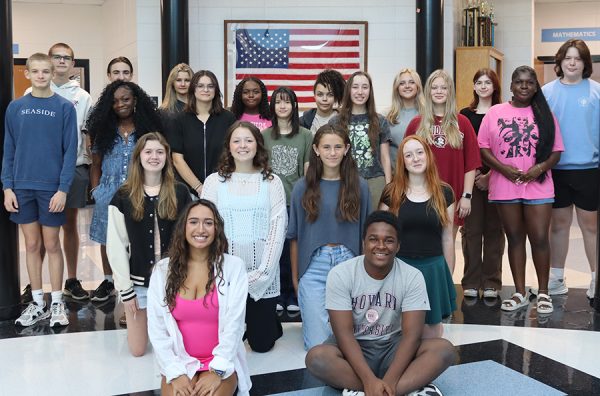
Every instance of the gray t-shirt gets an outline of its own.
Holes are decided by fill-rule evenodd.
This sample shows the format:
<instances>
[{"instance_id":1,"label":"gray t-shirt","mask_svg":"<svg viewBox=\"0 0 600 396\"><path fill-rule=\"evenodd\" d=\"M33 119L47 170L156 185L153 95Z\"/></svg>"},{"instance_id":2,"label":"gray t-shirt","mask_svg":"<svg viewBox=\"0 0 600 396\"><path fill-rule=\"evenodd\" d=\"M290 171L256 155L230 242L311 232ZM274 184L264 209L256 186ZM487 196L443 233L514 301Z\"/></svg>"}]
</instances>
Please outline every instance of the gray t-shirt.
<instances>
[{"instance_id":1,"label":"gray t-shirt","mask_svg":"<svg viewBox=\"0 0 600 396\"><path fill-rule=\"evenodd\" d=\"M418 113L417 109L413 108L405 108L400 111L396 120L398 123L390 126L391 141L390 144L390 156L392 164L392 168L395 169L397 157L397 153L399 145L405 136L405 132L407 127L410 122Z\"/></svg>"},{"instance_id":2,"label":"gray t-shirt","mask_svg":"<svg viewBox=\"0 0 600 396\"><path fill-rule=\"evenodd\" d=\"M354 327L354 335L357 340L387 339L401 331L402 312L421 310L425 311L430 310L429 302L424 278L421 272L396 257L391 272L382 280L376 280L369 276L364 267L364 254L341 263L330 270L327 280L326 291L326 309L331 310L352 311Z\"/></svg>"},{"instance_id":3,"label":"gray t-shirt","mask_svg":"<svg viewBox=\"0 0 600 396\"><path fill-rule=\"evenodd\" d=\"M352 114L349 121L348 130L351 145L352 155L357 165L361 177L368 179L383 176L385 175L382 166L381 161L380 144L391 142L389 123L382 115L378 114L378 118L380 127L377 147L372 151L370 139L368 135L369 127L369 118L368 114ZM332 118L329 123L335 126L339 121L339 115Z\"/></svg>"},{"instance_id":4,"label":"gray t-shirt","mask_svg":"<svg viewBox=\"0 0 600 396\"><path fill-rule=\"evenodd\" d=\"M333 117L337 115L337 112L333 111L329 116L325 117L320 116L317 112L312 122L310 130L313 136L314 136L319 128L324 125L328 124L328 123Z\"/></svg>"},{"instance_id":5,"label":"gray t-shirt","mask_svg":"<svg viewBox=\"0 0 600 396\"><path fill-rule=\"evenodd\" d=\"M355 222L341 221L336 217L339 212L338 199L341 180L320 180L319 185L320 191L319 214L315 222L311 223L307 221L307 215L302 205L302 199L306 189L306 183L304 177L295 184L292 192L288 226L286 238L291 239L296 239L298 244L298 278L302 277L309 265L312 254L318 248L329 243L344 245L355 255L361 254L361 233L368 215L371 211L370 197L367 182L361 178L359 182L360 192L360 200L359 219Z\"/></svg>"}]
</instances>

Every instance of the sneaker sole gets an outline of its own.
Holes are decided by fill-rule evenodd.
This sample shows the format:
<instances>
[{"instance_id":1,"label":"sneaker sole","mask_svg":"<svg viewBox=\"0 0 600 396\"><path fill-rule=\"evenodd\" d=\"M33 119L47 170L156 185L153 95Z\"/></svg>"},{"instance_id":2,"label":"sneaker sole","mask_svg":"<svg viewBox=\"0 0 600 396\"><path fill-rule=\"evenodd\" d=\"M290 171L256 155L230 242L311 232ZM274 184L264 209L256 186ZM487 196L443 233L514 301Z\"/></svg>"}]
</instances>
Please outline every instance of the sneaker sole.
<instances>
[{"instance_id":1,"label":"sneaker sole","mask_svg":"<svg viewBox=\"0 0 600 396\"><path fill-rule=\"evenodd\" d=\"M105 302L106 301L113 296L117 295L115 294L117 293L112 293L105 297L99 297L95 295L91 297L90 296L91 301L101 302Z\"/></svg>"},{"instance_id":2,"label":"sneaker sole","mask_svg":"<svg viewBox=\"0 0 600 396\"><path fill-rule=\"evenodd\" d=\"M51 312L47 311L38 317L29 322L23 323L19 322L19 319L15 320L15 325L21 326L24 327L28 327L48 318L51 316Z\"/></svg>"},{"instance_id":3,"label":"sneaker sole","mask_svg":"<svg viewBox=\"0 0 600 396\"><path fill-rule=\"evenodd\" d=\"M50 322L50 327L66 326L69 324L69 320L65 318L65 320L64 321L56 320L54 322L52 318Z\"/></svg>"},{"instance_id":4,"label":"sneaker sole","mask_svg":"<svg viewBox=\"0 0 600 396\"><path fill-rule=\"evenodd\" d=\"M63 295L79 301L84 300L90 299L89 294L78 296L75 295L71 292L66 289L63 290Z\"/></svg>"}]
</instances>

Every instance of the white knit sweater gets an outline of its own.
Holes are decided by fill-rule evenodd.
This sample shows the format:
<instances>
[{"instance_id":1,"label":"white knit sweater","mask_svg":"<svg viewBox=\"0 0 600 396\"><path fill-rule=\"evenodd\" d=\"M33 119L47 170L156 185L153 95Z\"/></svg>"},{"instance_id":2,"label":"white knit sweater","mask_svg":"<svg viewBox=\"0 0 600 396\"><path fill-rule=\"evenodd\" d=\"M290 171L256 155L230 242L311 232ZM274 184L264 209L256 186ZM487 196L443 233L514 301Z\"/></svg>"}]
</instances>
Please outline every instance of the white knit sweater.
<instances>
[{"instance_id":1,"label":"white knit sweater","mask_svg":"<svg viewBox=\"0 0 600 396\"><path fill-rule=\"evenodd\" d=\"M245 262L248 274L250 296L256 301L262 298L269 298L278 296L280 292L279 262L283 247L287 225L287 216L285 192L281 180L274 174L272 179L263 180L263 174L257 173L248 174L234 172L230 178L225 180L216 173L211 174L206 179L200 196L215 203L225 223L225 231L229 244L229 254L240 257Z\"/></svg>"}]
</instances>

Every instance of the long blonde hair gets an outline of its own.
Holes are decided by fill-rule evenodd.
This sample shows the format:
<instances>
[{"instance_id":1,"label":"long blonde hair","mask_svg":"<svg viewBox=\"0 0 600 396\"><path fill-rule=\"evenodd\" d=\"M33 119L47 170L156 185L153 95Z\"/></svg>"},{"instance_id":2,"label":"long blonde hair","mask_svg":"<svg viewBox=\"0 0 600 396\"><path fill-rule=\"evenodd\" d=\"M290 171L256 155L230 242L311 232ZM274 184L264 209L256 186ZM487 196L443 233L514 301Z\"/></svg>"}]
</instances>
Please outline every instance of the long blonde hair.
<instances>
[{"instance_id":1,"label":"long blonde hair","mask_svg":"<svg viewBox=\"0 0 600 396\"><path fill-rule=\"evenodd\" d=\"M194 74L190 66L184 63L180 63L173 67L170 72L166 84L165 91L165 96L161 105L160 109L166 110L171 112L176 111L177 95L174 87L174 83L177 78L179 72L183 72L188 73L190 80L191 80Z\"/></svg>"},{"instance_id":2,"label":"long blonde hair","mask_svg":"<svg viewBox=\"0 0 600 396\"><path fill-rule=\"evenodd\" d=\"M447 98L444 113L441 124L441 127L445 134L448 144L453 148L458 149L462 147L462 135L459 129L456 108L456 101L455 90L452 78L446 71L439 69L431 73L426 82L424 89L425 105L421 114L421 120L418 128L416 134L426 140L428 144L433 144L432 130L435 124L435 120L432 97L432 85L434 80L439 77L443 79L447 87Z\"/></svg>"},{"instance_id":3,"label":"long blonde hair","mask_svg":"<svg viewBox=\"0 0 600 396\"><path fill-rule=\"evenodd\" d=\"M128 177L120 189L126 193L131 201L132 211L131 217L136 221L142 221L144 214L145 193L144 190L144 170L141 163L141 153L148 141L157 141L165 148L166 154L165 164L162 170L160 191L158 200L157 211L158 216L162 219L175 220L177 217L177 202L175 184L176 183L172 163L170 147L163 135L157 132L149 132L139 138L133 151Z\"/></svg>"},{"instance_id":4,"label":"long blonde hair","mask_svg":"<svg viewBox=\"0 0 600 396\"><path fill-rule=\"evenodd\" d=\"M415 108L420 114L424 107L423 86L419 74L414 70L409 68L405 68L400 70L394 79L393 86L391 108L386 117L391 126L398 124L397 118L399 114L405 107L405 101L401 96L399 92L400 82L401 77L405 74L409 74L416 84L417 92L415 98Z\"/></svg>"}]
</instances>

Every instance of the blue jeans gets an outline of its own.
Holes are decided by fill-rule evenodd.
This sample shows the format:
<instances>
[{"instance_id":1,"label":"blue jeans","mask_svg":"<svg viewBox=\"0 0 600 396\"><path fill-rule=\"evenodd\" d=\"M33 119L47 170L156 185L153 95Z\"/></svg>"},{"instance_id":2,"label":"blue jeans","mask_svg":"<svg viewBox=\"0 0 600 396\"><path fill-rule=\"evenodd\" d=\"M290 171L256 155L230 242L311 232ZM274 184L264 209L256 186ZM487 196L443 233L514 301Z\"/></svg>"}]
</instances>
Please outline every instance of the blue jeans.
<instances>
[{"instance_id":1,"label":"blue jeans","mask_svg":"<svg viewBox=\"0 0 600 396\"><path fill-rule=\"evenodd\" d=\"M355 255L349 249L342 245L336 246L322 246L313 252L308 268L299 281L298 299L301 312L304 344L306 350L322 343L332 334L327 311L325 307L325 300L326 282L328 274L331 268L342 262L352 258Z\"/></svg>"}]
</instances>

